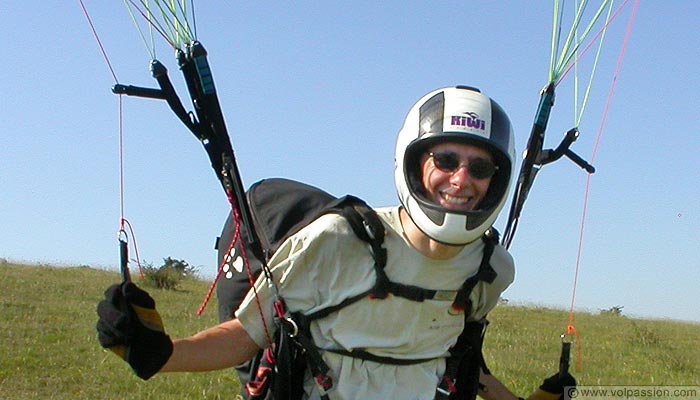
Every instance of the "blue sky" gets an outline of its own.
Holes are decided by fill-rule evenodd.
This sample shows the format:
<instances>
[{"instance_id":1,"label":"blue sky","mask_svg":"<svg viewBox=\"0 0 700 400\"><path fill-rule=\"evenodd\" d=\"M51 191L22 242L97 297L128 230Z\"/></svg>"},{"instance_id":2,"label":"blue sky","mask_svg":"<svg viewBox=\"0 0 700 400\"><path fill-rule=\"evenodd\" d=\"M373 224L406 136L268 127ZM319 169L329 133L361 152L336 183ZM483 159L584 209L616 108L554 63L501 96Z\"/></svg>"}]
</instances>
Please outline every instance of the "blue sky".
<instances>
[{"instance_id":1,"label":"blue sky","mask_svg":"<svg viewBox=\"0 0 700 400\"><path fill-rule=\"evenodd\" d=\"M198 2L197 11L198 36L209 52L220 99L246 186L265 177L282 176L314 184L338 195L354 193L376 206L397 204L392 172L394 142L406 112L419 97L435 88L459 84L476 86L503 105L515 127L518 153L524 148L548 69L552 10L550 1L471 2L361 1L353 2L269 2ZM700 275L697 252L700 247L700 122L700 81L697 76L700 2L641 2L595 161L597 172L592 176L575 305L578 311L593 311L622 305L625 315L700 321L700 312L694 299ZM0 7L3 43L0 120L0 257L15 261L115 268L118 263L119 185L117 147L118 101L109 89L114 83L77 1L45 2L4 2ZM141 259L159 265L166 256L188 260L210 278L216 270L214 244L229 207L200 144L176 119L163 102L124 97L125 217L132 223ZM562 161L543 168L528 199L512 249L517 267L516 281L503 296L514 302L568 308L571 299L586 175L570 162ZM85 1L120 83L155 87L148 70L150 58L122 2ZM628 5L609 30L575 151L590 159L630 11ZM573 124L572 75L559 87L545 145L552 148ZM181 95L186 96L171 52L161 45L157 56L167 67ZM503 229L506 218L500 218L495 227Z\"/></svg>"}]
</instances>

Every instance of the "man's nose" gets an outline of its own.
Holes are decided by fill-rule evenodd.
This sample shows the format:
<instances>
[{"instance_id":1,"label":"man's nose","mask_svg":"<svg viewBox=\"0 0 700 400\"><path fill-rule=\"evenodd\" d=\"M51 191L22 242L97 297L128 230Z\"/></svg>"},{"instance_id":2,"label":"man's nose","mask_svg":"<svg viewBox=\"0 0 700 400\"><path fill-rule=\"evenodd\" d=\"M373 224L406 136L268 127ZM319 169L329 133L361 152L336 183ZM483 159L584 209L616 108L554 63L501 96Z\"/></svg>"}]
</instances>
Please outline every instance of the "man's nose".
<instances>
[{"instance_id":1,"label":"man's nose","mask_svg":"<svg viewBox=\"0 0 700 400\"><path fill-rule=\"evenodd\" d=\"M460 186L462 186L468 183L470 179L470 176L468 172L468 167L465 165L460 165L456 170L451 173L450 180L451 183Z\"/></svg>"}]
</instances>

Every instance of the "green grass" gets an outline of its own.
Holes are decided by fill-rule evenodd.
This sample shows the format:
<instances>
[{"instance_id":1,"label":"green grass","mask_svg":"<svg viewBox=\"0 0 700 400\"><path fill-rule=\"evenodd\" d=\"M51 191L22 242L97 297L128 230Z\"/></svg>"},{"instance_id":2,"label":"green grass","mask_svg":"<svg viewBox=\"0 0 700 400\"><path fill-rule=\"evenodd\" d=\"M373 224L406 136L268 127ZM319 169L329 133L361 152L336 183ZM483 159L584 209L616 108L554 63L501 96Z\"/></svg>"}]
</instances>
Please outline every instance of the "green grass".
<instances>
[{"instance_id":1,"label":"green grass","mask_svg":"<svg viewBox=\"0 0 700 400\"><path fill-rule=\"evenodd\" d=\"M0 265L0 352L0 399L156 399L169 398L192 399L233 399L239 391L239 384L232 370L200 374L168 374L158 375L145 382L132 374L127 364L110 352L102 349L97 340L95 325L97 318L95 310L104 290L110 285L119 281L119 274L84 267L76 268L60 268L28 266ZM157 302L168 333L172 337L186 336L216 323L216 302L211 303L202 317L194 315L208 288L208 282L187 280L177 292L147 288Z\"/></svg>"},{"instance_id":2,"label":"green grass","mask_svg":"<svg viewBox=\"0 0 700 400\"><path fill-rule=\"evenodd\" d=\"M575 344L571 353L572 372L580 385L700 385L700 325L670 321L634 319L610 314L595 315L577 312L574 316L574 325L580 336L577 348ZM529 393L537 383L557 370L559 353L561 349L560 335L565 331L568 320L568 312L539 308L499 306L490 315L491 324L486 339L486 359L493 372L518 393ZM580 369L576 367L579 350L580 354Z\"/></svg>"},{"instance_id":3,"label":"green grass","mask_svg":"<svg viewBox=\"0 0 700 400\"><path fill-rule=\"evenodd\" d=\"M117 273L83 267L71 268L55 268L47 266L23 266L1 263L0 271L0 399L144 399L159 398L202 399L234 399L239 391L239 384L232 370L199 374L160 374L145 382L134 376L122 360L99 346L94 328L96 320L95 308L105 288L119 280ZM700 385L700 325L684 323L633 319L614 315L576 314L575 325L581 336L582 369L573 372L581 385ZM541 381L557 369L560 344L559 336L566 326L567 314L563 311L529 307L500 306L489 316L492 322L487 334L486 355L491 371L521 396L527 396ZM157 302L168 333L173 337L187 336L216 323L216 301L212 301L202 318L195 316L210 282L186 280L178 291L170 291L147 288Z\"/></svg>"}]
</instances>

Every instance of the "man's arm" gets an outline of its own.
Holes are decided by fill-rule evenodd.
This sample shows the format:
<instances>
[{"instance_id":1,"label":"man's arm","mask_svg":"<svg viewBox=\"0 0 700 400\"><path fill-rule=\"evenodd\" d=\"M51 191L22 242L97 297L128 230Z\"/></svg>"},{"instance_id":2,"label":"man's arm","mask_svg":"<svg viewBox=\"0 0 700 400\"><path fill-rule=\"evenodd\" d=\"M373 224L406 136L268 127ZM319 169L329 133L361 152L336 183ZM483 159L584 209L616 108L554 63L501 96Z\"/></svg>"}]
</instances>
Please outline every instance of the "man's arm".
<instances>
[{"instance_id":1,"label":"man's arm","mask_svg":"<svg viewBox=\"0 0 700 400\"><path fill-rule=\"evenodd\" d=\"M563 393L566 387L574 387L576 383L575 379L568 373L562 377L556 374L549 378L526 399L531 400L558 400L563 398ZM482 371L480 374L480 382L485 388L479 391L479 396L486 400L515 400L522 399L511 392L495 377Z\"/></svg>"},{"instance_id":2,"label":"man's arm","mask_svg":"<svg viewBox=\"0 0 700 400\"><path fill-rule=\"evenodd\" d=\"M484 389L479 391L479 396L486 400L518 400L518 396L515 395L496 378L493 375L487 374L481 371L479 380Z\"/></svg>"},{"instance_id":3,"label":"man's arm","mask_svg":"<svg viewBox=\"0 0 700 400\"><path fill-rule=\"evenodd\" d=\"M174 342L173 353L167 362L159 372L186 372L209 371L233 367L251 359L260 349L247 333L239 321L235 319L220 324L196 334L189 338L176 340Z\"/></svg>"}]
</instances>

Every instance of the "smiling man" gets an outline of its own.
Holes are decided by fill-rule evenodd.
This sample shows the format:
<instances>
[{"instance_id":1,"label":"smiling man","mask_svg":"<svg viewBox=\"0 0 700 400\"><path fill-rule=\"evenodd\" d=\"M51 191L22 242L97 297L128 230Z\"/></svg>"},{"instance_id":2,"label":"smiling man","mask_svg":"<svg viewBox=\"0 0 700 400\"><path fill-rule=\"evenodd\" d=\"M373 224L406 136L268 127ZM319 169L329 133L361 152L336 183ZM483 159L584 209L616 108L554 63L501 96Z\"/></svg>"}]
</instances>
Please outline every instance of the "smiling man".
<instances>
[{"instance_id":1,"label":"smiling man","mask_svg":"<svg viewBox=\"0 0 700 400\"><path fill-rule=\"evenodd\" d=\"M158 371L203 371L238 366L266 347L278 328L274 322L273 303L279 294L292 315L304 316L324 314L304 327L328 371L332 387L306 369L299 399L474 399L478 391L486 399L517 399L489 371L480 350L487 316L514 278L514 262L504 247L498 245L492 225L505 204L514 164L513 135L508 117L498 104L472 87L450 87L428 93L411 108L398 135L395 157L395 183L401 205L375 210L385 232L382 245L386 252L384 271L391 284L390 295L381 299L368 294L378 280L374 260L365 241L360 240L345 218L337 214L324 214L284 241L268 262L275 288L262 275L235 313L235 318L190 337L172 342L162 329L152 298L132 284L110 288L98 309L100 342L124 357L140 377L147 379ZM119 305L123 301L141 306L135 310L148 310L148 322L158 321L154 328L139 323L139 318L120 318ZM547 396L533 395L531 399L556 398L572 380L556 375L546 381ZM116 351L124 344L128 351Z\"/></svg>"}]
</instances>

